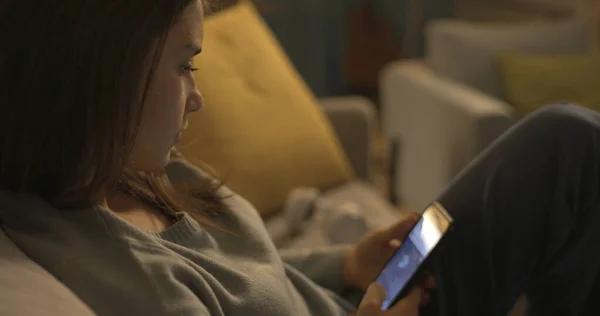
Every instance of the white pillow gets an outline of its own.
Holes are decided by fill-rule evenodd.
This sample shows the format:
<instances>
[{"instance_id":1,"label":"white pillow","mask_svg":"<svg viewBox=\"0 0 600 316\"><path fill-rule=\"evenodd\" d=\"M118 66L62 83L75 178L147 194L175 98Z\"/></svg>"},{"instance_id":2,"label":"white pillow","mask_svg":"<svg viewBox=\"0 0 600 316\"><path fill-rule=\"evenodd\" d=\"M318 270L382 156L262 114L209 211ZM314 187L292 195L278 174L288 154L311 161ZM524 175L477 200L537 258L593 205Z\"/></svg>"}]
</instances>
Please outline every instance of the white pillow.
<instances>
[{"instance_id":1,"label":"white pillow","mask_svg":"<svg viewBox=\"0 0 600 316\"><path fill-rule=\"evenodd\" d=\"M500 75L496 65L496 58L499 53L510 51L522 52L559 54L564 53L580 53L588 51L591 45L590 36L590 24L584 20L542 21L520 22L473 22L454 20L438 20L429 24L426 30L427 41L426 56L427 62L433 71L439 74L453 79L478 89L492 96L505 100Z\"/></svg>"}]
</instances>

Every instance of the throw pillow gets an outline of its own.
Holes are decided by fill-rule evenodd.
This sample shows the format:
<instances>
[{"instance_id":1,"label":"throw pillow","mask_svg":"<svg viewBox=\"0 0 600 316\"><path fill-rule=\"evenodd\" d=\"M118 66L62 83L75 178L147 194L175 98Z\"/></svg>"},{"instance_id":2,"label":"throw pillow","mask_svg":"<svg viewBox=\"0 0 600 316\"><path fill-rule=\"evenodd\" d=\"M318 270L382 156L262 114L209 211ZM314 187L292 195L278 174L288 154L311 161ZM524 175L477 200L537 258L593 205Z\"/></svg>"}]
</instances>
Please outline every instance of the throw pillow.
<instances>
[{"instance_id":1,"label":"throw pillow","mask_svg":"<svg viewBox=\"0 0 600 316\"><path fill-rule=\"evenodd\" d=\"M600 111L600 55L590 54L572 55L568 54L558 55L539 55L519 53L507 53L500 56L499 68L503 79L508 100L522 116L527 114L544 105L560 101L569 101Z\"/></svg>"},{"instance_id":2,"label":"throw pillow","mask_svg":"<svg viewBox=\"0 0 600 316\"><path fill-rule=\"evenodd\" d=\"M203 51L193 62L200 69L194 74L196 82L204 97L205 105L203 110L189 117L190 124L178 149L192 162L200 160L211 166L217 173L225 178L225 184L254 204L264 217L281 209L288 193L295 187L304 186L326 189L350 180L353 176L350 165L333 130L312 93L303 81L268 28L253 5L248 1L241 1L235 6L206 18Z\"/></svg>"}]
</instances>

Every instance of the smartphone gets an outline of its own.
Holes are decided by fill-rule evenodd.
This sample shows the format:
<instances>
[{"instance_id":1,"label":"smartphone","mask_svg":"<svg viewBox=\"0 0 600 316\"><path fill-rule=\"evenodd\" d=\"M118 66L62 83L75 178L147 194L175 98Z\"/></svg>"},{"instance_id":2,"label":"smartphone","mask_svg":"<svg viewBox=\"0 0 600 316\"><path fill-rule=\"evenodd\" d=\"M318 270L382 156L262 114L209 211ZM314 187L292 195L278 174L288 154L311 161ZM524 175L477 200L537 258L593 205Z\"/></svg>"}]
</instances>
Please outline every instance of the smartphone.
<instances>
[{"instance_id":1,"label":"smartphone","mask_svg":"<svg viewBox=\"0 0 600 316\"><path fill-rule=\"evenodd\" d=\"M383 301L381 309L385 311L395 304L399 300L407 294L416 281L423 277L423 273L422 268L425 262L439 246L444 237L451 229L453 220L443 206L436 202L427 207L420 218L404 240L394 255L379 274L375 282L383 286L386 292L386 299Z\"/></svg>"}]
</instances>

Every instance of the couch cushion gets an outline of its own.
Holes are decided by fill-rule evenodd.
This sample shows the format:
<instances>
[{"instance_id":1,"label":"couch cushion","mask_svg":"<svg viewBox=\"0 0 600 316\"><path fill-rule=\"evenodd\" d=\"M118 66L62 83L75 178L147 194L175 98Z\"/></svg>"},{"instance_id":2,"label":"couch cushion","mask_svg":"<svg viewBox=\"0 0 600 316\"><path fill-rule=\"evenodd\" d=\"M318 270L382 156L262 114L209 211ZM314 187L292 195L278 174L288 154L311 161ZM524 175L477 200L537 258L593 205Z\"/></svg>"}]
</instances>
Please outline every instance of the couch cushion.
<instances>
[{"instance_id":1,"label":"couch cushion","mask_svg":"<svg viewBox=\"0 0 600 316\"><path fill-rule=\"evenodd\" d=\"M588 51L591 45L589 32L590 28L588 22L581 20L530 22L499 22L489 23L448 20L439 20L431 23L426 30L427 36L427 62L435 72L471 86L493 96L506 100L496 62L497 55L502 52L513 51L537 53L580 53Z\"/></svg>"},{"instance_id":2,"label":"couch cushion","mask_svg":"<svg viewBox=\"0 0 600 316\"><path fill-rule=\"evenodd\" d=\"M10 315L29 316L50 315L80 316L95 315L78 297L41 267L26 256L6 235L0 228L0 315Z\"/></svg>"},{"instance_id":3,"label":"couch cushion","mask_svg":"<svg viewBox=\"0 0 600 316\"><path fill-rule=\"evenodd\" d=\"M516 109L519 114L524 115L529 114L544 105L564 101L579 104L600 111L600 54L564 55L546 55L515 53L506 53L499 57L500 69L504 82L508 100Z\"/></svg>"},{"instance_id":4,"label":"couch cushion","mask_svg":"<svg viewBox=\"0 0 600 316\"><path fill-rule=\"evenodd\" d=\"M289 191L297 186L314 186L320 188L328 188L347 181L353 177L350 165L329 123L314 97L290 62L272 34L250 2L242 1L233 7L208 18L205 24L204 52L194 61L199 70L195 75L196 81L204 96L206 106L199 114L189 116L190 125L179 148L190 161L202 160L214 168L218 174L225 176L227 185L254 204L263 215L280 210Z\"/></svg>"}]
</instances>

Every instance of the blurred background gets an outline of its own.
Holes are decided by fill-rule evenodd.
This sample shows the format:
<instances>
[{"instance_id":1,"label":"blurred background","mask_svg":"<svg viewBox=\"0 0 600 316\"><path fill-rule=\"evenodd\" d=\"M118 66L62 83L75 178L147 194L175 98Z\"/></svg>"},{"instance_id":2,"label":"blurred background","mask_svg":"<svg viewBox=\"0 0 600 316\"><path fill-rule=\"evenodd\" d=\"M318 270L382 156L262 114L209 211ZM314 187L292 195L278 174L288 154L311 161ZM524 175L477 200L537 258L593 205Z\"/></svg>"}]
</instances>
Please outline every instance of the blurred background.
<instances>
[{"instance_id":1,"label":"blurred background","mask_svg":"<svg viewBox=\"0 0 600 316\"><path fill-rule=\"evenodd\" d=\"M350 103L373 115L373 119L362 117L368 126L368 145L358 146L361 128L338 118L328 117L355 172L360 162L368 165L368 178L391 203L419 209L435 198L453 177L484 148L522 116L546 104L565 100L600 110L599 73L598 52L600 0L239 0L218 0L212 2L212 16L217 17L242 3L249 3L276 43L302 82L320 102L320 109L330 114L328 104L335 103L338 110L351 108ZM219 30L213 33L227 33L228 41L244 40L241 32ZM221 103L224 94L209 94L208 102ZM254 56L258 52L238 50L233 56ZM270 111L261 118L277 120L276 112ZM224 159L205 156L201 159L219 163ZM233 63L231 58L219 57L219 63ZM233 27L233 21L222 23L221 28ZM211 89L208 81L199 87L206 91ZM240 69L236 75L242 76L247 69ZM366 157L356 158L362 149Z\"/></svg>"},{"instance_id":2,"label":"blurred background","mask_svg":"<svg viewBox=\"0 0 600 316\"><path fill-rule=\"evenodd\" d=\"M195 61L200 69L194 76L207 104L199 114L190 116L190 126L179 148L188 158L205 162L226 178L226 184L254 204L263 217L274 243L281 248L307 247L354 242L367 231L385 226L411 211L423 211L475 157L522 117L547 104L567 101L600 111L600 56L598 52L600 0L217 0L206 22L203 52Z\"/></svg>"},{"instance_id":3,"label":"blurred background","mask_svg":"<svg viewBox=\"0 0 600 316\"><path fill-rule=\"evenodd\" d=\"M288 0L252 0L286 51L289 57L315 94L320 97L345 94L364 93L377 97L372 84L367 84L370 80L361 81L355 78L349 78L348 67L365 67L359 63L348 65L346 59L359 54L360 45L369 42L374 43L387 52L372 52L383 55L382 62L387 58L416 58L423 57L425 53L425 27L429 21L451 18L475 21L521 21L537 19L558 19L585 12L597 1L593 0L304 0L300 1ZM238 0L220 0L215 3L218 10L235 4ZM371 42L365 38L375 38Z\"/></svg>"}]
</instances>

